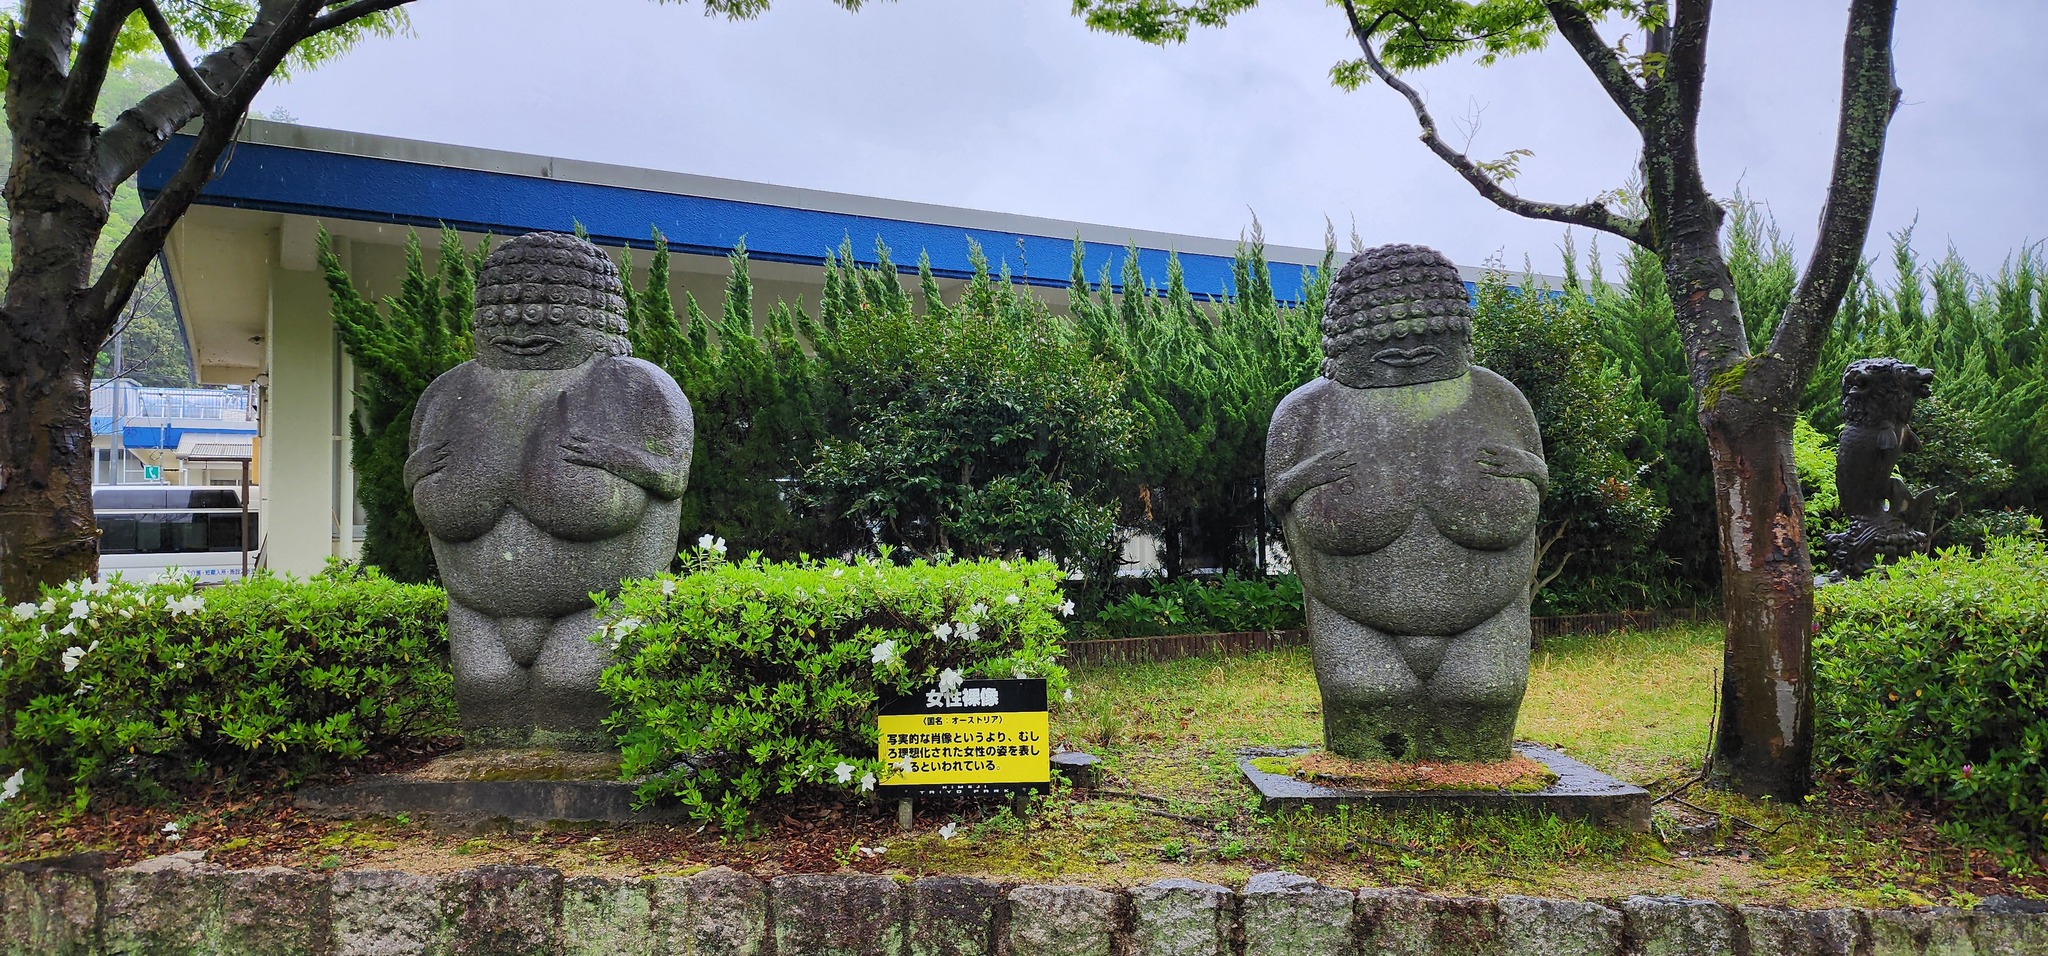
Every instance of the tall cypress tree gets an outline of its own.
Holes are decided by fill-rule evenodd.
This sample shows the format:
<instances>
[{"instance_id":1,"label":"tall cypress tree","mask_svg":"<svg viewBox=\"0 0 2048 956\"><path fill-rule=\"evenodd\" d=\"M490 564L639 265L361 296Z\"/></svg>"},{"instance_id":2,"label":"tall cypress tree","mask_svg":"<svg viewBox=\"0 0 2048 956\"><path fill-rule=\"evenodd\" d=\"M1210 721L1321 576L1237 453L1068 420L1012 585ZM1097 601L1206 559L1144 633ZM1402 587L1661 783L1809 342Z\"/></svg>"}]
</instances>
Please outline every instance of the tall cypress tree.
<instances>
[{"instance_id":1,"label":"tall cypress tree","mask_svg":"<svg viewBox=\"0 0 2048 956\"><path fill-rule=\"evenodd\" d=\"M414 510L402 477L412 417L419 396L435 377L472 357L470 319L475 291L474 278L486 251L468 252L455 230L443 228L437 270L428 272L416 233L407 235L406 268L399 296L386 299L381 309L358 293L323 228L318 235L318 256L331 296L333 321L356 368L355 407L350 416L351 460L367 522L362 558L396 580L415 582L437 581L437 571L427 535Z\"/></svg>"}]
</instances>

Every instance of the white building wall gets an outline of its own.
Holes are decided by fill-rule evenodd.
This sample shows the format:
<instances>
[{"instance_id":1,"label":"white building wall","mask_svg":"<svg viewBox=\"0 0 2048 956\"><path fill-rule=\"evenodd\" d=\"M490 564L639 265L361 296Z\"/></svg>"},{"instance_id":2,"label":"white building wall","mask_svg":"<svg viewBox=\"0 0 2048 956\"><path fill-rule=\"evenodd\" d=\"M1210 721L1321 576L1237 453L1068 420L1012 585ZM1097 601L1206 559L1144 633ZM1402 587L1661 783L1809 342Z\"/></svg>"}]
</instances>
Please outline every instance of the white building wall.
<instances>
[{"instance_id":1,"label":"white building wall","mask_svg":"<svg viewBox=\"0 0 2048 956\"><path fill-rule=\"evenodd\" d=\"M354 483L337 488L346 466L346 416L337 406L341 355L330 316L328 294L319 274L272 267L266 344L268 376L262 427L264 470L262 513L264 564L277 571L306 575L321 571L329 557L340 554L347 539L346 512L336 515L336 501L349 502Z\"/></svg>"}]
</instances>

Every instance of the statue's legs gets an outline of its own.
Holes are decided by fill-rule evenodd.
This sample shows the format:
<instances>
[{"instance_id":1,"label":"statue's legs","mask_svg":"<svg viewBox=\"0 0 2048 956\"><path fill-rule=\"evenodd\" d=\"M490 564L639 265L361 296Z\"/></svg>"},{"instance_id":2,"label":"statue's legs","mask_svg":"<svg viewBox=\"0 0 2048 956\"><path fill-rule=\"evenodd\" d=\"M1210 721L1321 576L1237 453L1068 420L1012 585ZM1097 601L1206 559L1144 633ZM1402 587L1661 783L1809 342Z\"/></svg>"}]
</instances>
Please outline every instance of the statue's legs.
<instances>
[{"instance_id":1,"label":"statue's legs","mask_svg":"<svg viewBox=\"0 0 2048 956\"><path fill-rule=\"evenodd\" d=\"M531 669L533 708L537 742L570 750L609 750L614 742L601 723L611 710L611 701L599 687L599 676L610 660L608 650L590 638L600 629L595 609L587 609L553 621L547 631L545 641Z\"/></svg>"},{"instance_id":2,"label":"statue's legs","mask_svg":"<svg viewBox=\"0 0 2048 956\"><path fill-rule=\"evenodd\" d=\"M527 670L514 658L512 649L530 642L530 634L546 622L517 618L496 618L449 600L448 628L455 694L460 724L471 746L502 746L523 742L534 722Z\"/></svg>"},{"instance_id":3,"label":"statue's legs","mask_svg":"<svg viewBox=\"0 0 2048 956\"><path fill-rule=\"evenodd\" d=\"M1390 635L1351 619L1308 594L1305 606L1316 674L1322 698L1326 748L1342 756L1364 760L1406 760L1415 757L1418 744L1429 732L1430 710L1423 685Z\"/></svg>"},{"instance_id":4,"label":"statue's legs","mask_svg":"<svg viewBox=\"0 0 2048 956\"><path fill-rule=\"evenodd\" d=\"M1527 685L1531 640L1528 597L1524 596L1475 628L1452 638L1427 686L1435 716L1434 730L1423 758L1463 761L1497 761L1511 757L1516 720Z\"/></svg>"},{"instance_id":5,"label":"statue's legs","mask_svg":"<svg viewBox=\"0 0 2048 956\"><path fill-rule=\"evenodd\" d=\"M1526 596L1467 632L1447 638L1390 635L1349 618L1310 596L1305 598L1317 677L1322 696L1326 747L1339 755L1362 760L1496 761L1510 757L1516 719L1527 682L1530 630Z\"/></svg>"}]
</instances>

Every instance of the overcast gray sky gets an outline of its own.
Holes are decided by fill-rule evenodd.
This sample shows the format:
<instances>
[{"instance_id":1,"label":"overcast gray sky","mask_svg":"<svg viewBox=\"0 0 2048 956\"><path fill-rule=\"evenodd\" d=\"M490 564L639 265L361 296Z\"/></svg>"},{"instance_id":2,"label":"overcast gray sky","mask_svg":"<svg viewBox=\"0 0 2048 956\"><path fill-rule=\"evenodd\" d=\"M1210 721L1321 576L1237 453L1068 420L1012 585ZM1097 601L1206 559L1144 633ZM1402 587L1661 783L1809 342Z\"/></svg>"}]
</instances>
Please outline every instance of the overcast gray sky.
<instances>
[{"instance_id":1,"label":"overcast gray sky","mask_svg":"<svg viewBox=\"0 0 2048 956\"><path fill-rule=\"evenodd\" d=\"M368 41L343 59L264 92L258 111L281 107L311 125L789 185L1205 236L1237 237L1256 213L1270 242L1320 246L1326 216L1372 243L1429 243L1468 265L1494 257L1555 271L1563 226L1525 221L1489 205L1421 146L1405 102L1378 83L1348 95L1329 86L1327 68L1353 50L1338 11L1314 0L1276 0L1184 45L1162 48L1088 31L1061 0L900 0L848 14L820 0L782 0L763 18L735 23L647 0L421 0L411 5L415 36ZM2048 232L2048 62L2038 51L2048 31L2048 4L2037 0L1909 0L1901 5L1897 50L1904 105L1891 128L1870 252L1888 250L1887 233L1918 219L1917 245L1931 257L1951 243L1981 272ZM1845 4L1842 0L1726 0L1716 5L1701 140L1710 190L1725 196L1739 186L1766 203L1803 254L1816 222L1833 143ZM1531 197L1576 202L1621 184L1634 164L1633 134L1566 47L1560 45L1486 69L1462 62L1411 75L1450 134L1468 113L1481 118L1471 153L1490 159L1517 147L1533 150L1515 187Z\"/></svg>"}]
</instances>

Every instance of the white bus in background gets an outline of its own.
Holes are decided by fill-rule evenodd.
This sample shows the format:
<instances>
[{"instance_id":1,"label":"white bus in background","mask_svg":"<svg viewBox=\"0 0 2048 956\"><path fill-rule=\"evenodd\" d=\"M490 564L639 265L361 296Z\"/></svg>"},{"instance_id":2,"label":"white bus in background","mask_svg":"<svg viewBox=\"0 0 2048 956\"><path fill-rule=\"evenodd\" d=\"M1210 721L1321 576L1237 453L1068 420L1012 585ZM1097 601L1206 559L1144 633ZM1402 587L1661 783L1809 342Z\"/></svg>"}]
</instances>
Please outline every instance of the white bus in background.
<instances>
[{"instance_id":1,"label":"white bus in background","mask_svg":"<svg viewBox=\"0 0 2048 956\"><path fill-rule=\"evenodd\" d=\"M203 585L241 579L244 567L255 568L257 561L258 523L253 486L245 536L242 491L238 487L154 485L108 485L93 488L95 516L100 530L100 568L102 580L118 573L123 580L140 583L187 575Z\"/></svg>"}]
</instances>

